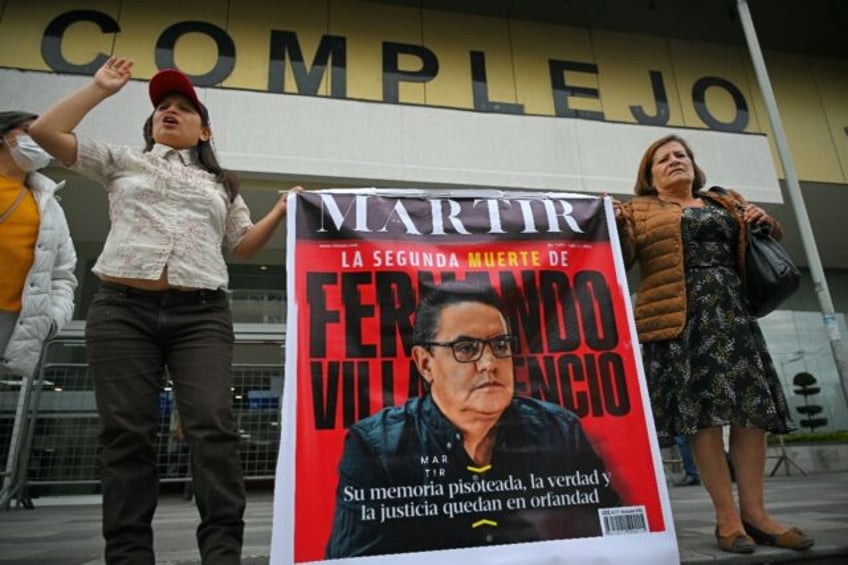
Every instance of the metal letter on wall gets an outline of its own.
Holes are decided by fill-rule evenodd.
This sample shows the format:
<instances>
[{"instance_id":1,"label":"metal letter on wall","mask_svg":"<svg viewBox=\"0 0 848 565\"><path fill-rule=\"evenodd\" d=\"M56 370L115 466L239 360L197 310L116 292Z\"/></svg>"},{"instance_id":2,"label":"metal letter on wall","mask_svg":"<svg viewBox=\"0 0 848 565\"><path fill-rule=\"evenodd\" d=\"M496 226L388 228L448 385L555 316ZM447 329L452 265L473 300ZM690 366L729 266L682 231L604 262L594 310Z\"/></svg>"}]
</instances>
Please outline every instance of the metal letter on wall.
<instances>
[{"instance_id":1,"label":"metal letter on wall","mask_svg":"<svg viewBox=\"0 0 848 565\"><path fill-rule=\"evenodd\" d=\"M96 24L103 33L116 33L122 30L116 21L108 15L101 12L90 10L73 10L61 14L52 20L47 26L42 37L41 46L41 54L44 61L51 69L57 72L92 75L105 63L109 56L105 54L100 53L88 63L79 65L70 63L62 54L61 49L62 38L66 30L73 24L79 22L90 22Z\"/></svg>"},{"instance_id":2,"label":"metal letter on wall","mask_svg":"<svg viewBox=\"0 0 848 565\"><path fill-rule=\"evenodd\" d=\"M437 76L439 69L439 62L434 52L423 46L384 41L382 58L383 94L383 102L399 103L399 82L428 82ZM417 57L421 62L421 67L418 71L400 70L399 65L399 58L401 54Z\"/></svg>"},{"instance_id":3,"label":"metal letter on wall","mask_svg":"<svg viewBox=\"0 0 848 565\"><path fill-rule=\"evenodd\" d=\"M195 21L186 21L177 23L169 27L161 34L156 43L155 56L156 65L159 69L176 67L174 53L174 48L178 40L184 35L190 33L200 33L208 36L216 43L218 54L216 63L212 70L202 75L188 75L196 86L211 86L222 83L232 72L235 66L236 52L235 44L226 31L219 27L205 22Z\"/></svg>"},{"instance_id":4,"label":"metal letter on wall","mask_svg":"<svg viewBox=\"0 0 848 565\"><path fill-rule=\"evenodd\" d=\"M555 114L560 117L573 117L600 120L604 120L604 112L570 109L568 101L568 97L578 97L599 99L599 90L594 88L571 86L565 82L565 71L573 71L598 75L598 66L593 63L555 60L551 59L549 63L549 70L552 88Z\"/></svg>"},{"instance_id":5,"label":"metal letter on wall","mask_svg":"<svg viewBox=\"0 0 848 565\"><path fill-rule=\"evenodd\" d=\"M488 96L488 90L485 60L485 54L480 51L470 51L472 78L472 90L474 109L478 111L493 112L515 114L524 114L524 104L491 101Z\"/></svg>"},{"instance_id":6,"label":"metal letter on wall","mask_svg":"<svg viewBox=\"0 0 848 565\"><path fill-rule=\"evenodd\" d=\"M632 105L629 107L633 116L639 124L650 125L665 125L669 122L670 113L667 95L661 71L651 70L649 74L651 80L652 90L657 110L655 115L651 116L646 113L642 106Z\"/></svg>"},{"instance_id":7,"label":"metal letter on wall","mask_svg":"<svg viewBox=\"0 0 848 565\"><path fill-rule=\"evenodd\" d=\"M743 94L733 83L724 78L712 76L706 76L697 80L692 87L692 98L695 111L701 119L709 128L720 131L743 132L747 126L749 121L748 107ZM711 87L717 87L725 89L732 96L736 110L736 116L729 122L723 122L714 117L708 108L705 99L706 90Z\"/></svg>"},{"instance_id":8,"label":"metal letter on wall","mask_svg":"<svg viewBox=\"0 0 848 565\"><path fill-rule=\"evenodd\" d=\"M346 98L346 38L342 36L323 35L312 61L311 69L307 67L295 32L282 30L272 30L271 36L268 81L268 91L273 92L285 92L285 65L287 57L291 60L291 65L297 88L298 94L317 95L321 81L325 74L327 65L332 61L330 80L330 96L334 98Z\"/></svg>"}]
</instances>

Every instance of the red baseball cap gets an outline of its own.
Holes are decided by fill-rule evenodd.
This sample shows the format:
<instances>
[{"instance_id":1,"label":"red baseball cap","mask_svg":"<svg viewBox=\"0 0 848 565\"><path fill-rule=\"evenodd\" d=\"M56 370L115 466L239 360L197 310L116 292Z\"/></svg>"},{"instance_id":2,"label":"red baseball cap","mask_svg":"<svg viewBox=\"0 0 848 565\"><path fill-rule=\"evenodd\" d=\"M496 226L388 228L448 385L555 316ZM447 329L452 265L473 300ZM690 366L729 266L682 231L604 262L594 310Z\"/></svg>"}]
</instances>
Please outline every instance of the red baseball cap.
<instances>
[{"instance_id":1,"label":"red baseball cap","mask_svg":"<svg viewBox=\"0 0 848 565\"><path fill-rule=\"evenodd\" d=\"M176 69L162 69L155 74L151 79L149 83L149 95L154 107L158 106L162 99L169 93L175 92L183 95L191 102L200 114L204 121L208 122L208 112L205 106L201 103L189 78L183 73Z\"/></svg>"}]
</instances>

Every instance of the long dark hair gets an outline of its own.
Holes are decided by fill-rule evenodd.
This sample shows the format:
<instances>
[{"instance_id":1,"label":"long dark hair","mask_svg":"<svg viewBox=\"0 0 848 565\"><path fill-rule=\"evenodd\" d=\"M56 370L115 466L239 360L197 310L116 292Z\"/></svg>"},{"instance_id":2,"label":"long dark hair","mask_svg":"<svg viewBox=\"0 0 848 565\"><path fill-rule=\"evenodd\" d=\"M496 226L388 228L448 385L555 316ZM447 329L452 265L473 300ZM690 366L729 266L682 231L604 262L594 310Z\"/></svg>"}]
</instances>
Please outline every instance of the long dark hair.
<instances>
[{"instance_id":1,"label":"long dark hair","mask_svg":"<svg viewBox=\"0 0 848 565\"><path fill-rule=\"evenodd\" d=\"M203 169L215 175L216 181L224 185L231 204L239 193L240 180L237 174L221 167L218 161L210 138L209 140L199 140L195 148L198 160ZM152 127L154 111L147 119L144 124L143 133L145 144L145 152L150 151L155 144L152 133ZM209 127L208 112L200 112L202 127Z\"/></svg>"}]
</instances>

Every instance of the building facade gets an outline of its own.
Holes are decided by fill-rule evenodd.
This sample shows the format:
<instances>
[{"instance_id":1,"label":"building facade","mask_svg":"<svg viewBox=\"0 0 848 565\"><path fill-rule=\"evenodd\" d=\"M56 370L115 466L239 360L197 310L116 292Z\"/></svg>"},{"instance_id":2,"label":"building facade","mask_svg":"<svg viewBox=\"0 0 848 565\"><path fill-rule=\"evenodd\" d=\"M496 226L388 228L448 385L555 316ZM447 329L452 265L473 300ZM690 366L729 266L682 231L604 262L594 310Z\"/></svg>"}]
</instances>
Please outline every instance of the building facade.
<instances>
[{"instance_id":1,"label":"building facade","mask_svg":"<svg viewBox=\"0 0 848 565\"><path fill-rule=\"evenodd\" d=\"M4 108L40 111L81 84L112 54L135 59L133 82L96 109L78 129L79 134L117 143L141 145L141 126L150 112L146 81L160 68L177 67L191 76L211 114L214 140L223 165L241 174L243 194L255 217L263 215L281 191L297 183L309 188L358 187L491 188L603 193L624 197L631 194L640 155L650 141L673 130L691 143L710 183L736 188L784 223L786 247L802 267L808 266L795 212L788 200L783 168L734 3L699 0L664 1L512 0L450 2L446 0L290 0L272 3L255 0L186 0L179 2L121 0L51 1L1 0L0 5L0 96ZM813 0L803 5L787 0L749 1L843 339L848 301L848 247L842 243L843 217L848 208L848 47L837 39L848 20L848 5L838 0ZM827 429L848 429L848 409L812 279L807 275L799 293L761 322L791 405L804 405L792 386L792 376L805 370L818 378ZM83 320L97 281L90 272L108 230L107 202L101 187L56 166L46 174L68 182L61 195L79 257L77 319ZM282 226L274 241L251 262L230 262L235 320L277 326L285 321L285 239ZM255 354L257 363L279 362L278 351Z\"/></svg>"}]
</instances>

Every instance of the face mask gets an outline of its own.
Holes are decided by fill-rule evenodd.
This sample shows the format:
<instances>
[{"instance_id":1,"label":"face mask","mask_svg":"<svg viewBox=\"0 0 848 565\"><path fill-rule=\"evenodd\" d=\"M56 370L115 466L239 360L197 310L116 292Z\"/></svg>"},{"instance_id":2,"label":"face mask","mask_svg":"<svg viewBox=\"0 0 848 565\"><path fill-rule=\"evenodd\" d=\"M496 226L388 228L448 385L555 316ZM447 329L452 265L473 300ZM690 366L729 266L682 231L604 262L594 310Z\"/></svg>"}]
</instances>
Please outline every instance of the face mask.
<instances>
[{"instance_id":1,"label":"face mask","mask_svg":"<svg viewBox=\"0 0 848 565\"><path fill-rule=\"evenodd\" d=\"M46 167L49 163L51 158L29 135L16 135L17 146L8 146L11 156L15 162L23 171L30 172Z\"/></svg>"}]
</instances>

